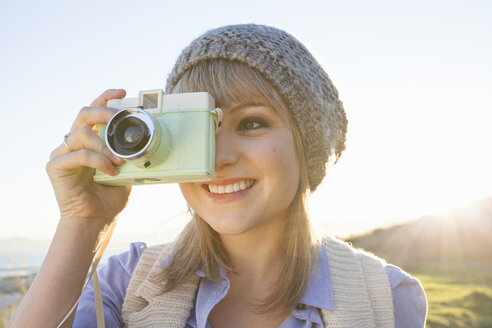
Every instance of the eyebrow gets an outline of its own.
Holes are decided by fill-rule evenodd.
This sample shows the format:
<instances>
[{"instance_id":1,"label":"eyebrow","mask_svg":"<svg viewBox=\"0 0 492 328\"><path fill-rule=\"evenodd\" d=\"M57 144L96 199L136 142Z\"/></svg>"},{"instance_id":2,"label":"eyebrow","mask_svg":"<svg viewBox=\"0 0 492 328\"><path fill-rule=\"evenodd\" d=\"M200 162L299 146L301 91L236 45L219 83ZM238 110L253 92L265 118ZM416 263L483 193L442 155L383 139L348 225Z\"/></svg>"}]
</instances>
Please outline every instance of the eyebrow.
<instances>
[{"instance_id":1,"label":"eyebrow","mask_svg":"<svg viewBox=\"0 0 492 328\"><path fill-rule=\"evenodd\" d=\"M241 103L236 105L229 108L230 113L236 112L237 111L243 108L248 107L262 106L268 108L266 109L271 110L268 106L263 103L259 102L251 102L247 103Z\"/></svg>"}]
</instances>

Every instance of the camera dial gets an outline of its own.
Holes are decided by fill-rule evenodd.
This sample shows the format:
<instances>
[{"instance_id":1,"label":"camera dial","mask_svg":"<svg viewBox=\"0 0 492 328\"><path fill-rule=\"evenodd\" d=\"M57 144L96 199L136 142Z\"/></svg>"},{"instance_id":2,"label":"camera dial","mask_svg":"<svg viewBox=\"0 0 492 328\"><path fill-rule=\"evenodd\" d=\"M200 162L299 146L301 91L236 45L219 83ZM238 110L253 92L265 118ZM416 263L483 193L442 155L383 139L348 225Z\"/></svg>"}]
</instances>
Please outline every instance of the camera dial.
<instances>
[{"instance_id":1,"label":"camera dial","mask_svg":"<svg viewBox=\"0 0 492 328\"><path fill-rule=\"evenodd\" d=\"M159 165L167 156L171 148L171 136L166 126L160 121L156 119L143 109L137 108L127 108L120 111L113 116L108 123L105 133L106 144L113 154L121 158L128 160L130 164L138 167L149 168Z\"/></svg>"}]
</instances>

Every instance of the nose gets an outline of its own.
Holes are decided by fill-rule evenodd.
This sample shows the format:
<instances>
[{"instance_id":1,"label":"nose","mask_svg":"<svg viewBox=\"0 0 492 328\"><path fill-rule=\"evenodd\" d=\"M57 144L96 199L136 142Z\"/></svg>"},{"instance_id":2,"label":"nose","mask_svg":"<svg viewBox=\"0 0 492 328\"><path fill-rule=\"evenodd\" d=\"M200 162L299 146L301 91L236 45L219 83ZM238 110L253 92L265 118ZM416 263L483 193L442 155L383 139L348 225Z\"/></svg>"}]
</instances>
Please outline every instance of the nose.
<instances>
[{"instance_id":1,"label":"nose","mask_svg":"<svg viewBox=\"0 0 492 328\"><path fill-rule=\"evenodd\" d=\"M233 166L237 162L238 158L238 153L235 144L234 135L225 129L221 129L216 135L215 154L215 171L218 172L222 171L228 167Z\"/></svg>"}]
</instances>

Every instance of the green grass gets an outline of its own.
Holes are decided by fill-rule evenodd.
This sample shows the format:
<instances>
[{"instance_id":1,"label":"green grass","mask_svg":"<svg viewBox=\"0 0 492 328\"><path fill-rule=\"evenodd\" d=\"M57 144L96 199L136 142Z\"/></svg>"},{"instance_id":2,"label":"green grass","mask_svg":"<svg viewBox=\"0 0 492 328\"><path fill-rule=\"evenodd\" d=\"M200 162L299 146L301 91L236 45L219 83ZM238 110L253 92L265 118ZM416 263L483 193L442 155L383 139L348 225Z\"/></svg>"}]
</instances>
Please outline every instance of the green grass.
<instances>
[{"instance_id":1,"label":"green grass","mask_svg":"<svg viewBox=\"0 0 492 328\"><path fill-rule=\"evenodd\" d=\"M2 308L0 308L0 328L5 328L9 320L13 315L17 307L17 304L10 304Z\"/></svg>"},{"instance_id":2,"label":"green grass","mask_svg":"<svg viewBox=\"0 0 492 328\"><path fill-rule=\"evenodd\" d=\"M0 308L0 328L4 328L17 309L18 305L21 301L24 294L26 293L31 281L32 281L32 276L31 278L19 277L9 278L10 284L10 288L6 292L9 294L18 295L13 303L4 306Z\"/></svg>"},{"instance_id":3,"label":"green grass","mask_svg":"<svg viewBox=\"0 0 492 328\"><path fill-rule=\"evenodd\" d=\"M425 290L428 301L428 308L427 327L433 328L450 327L466 328L483 327L492 327L492 272L467 270L468 271L449 273L436 273L431 271L415 275L421 282Z\"/></svg>"}]
</instances>

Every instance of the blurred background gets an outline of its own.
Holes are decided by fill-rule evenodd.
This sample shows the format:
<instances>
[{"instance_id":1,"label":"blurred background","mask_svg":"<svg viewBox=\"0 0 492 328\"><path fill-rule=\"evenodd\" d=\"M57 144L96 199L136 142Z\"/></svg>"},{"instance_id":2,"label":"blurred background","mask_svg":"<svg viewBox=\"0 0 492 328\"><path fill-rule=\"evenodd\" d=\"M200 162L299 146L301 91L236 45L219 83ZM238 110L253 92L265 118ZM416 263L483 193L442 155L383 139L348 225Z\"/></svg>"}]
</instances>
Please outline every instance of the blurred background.
<instances>
[{"instance_id":1,"label":"blurred background","mask_svg":"<svg viewBox=\"0 0 492 328\"><path fill-rule=\"evenodd\" d=\"M487 309L492 308L492 244L489 240L492 232L492 128L492 100L490 96L492 81L492 4L488 1L255 1L242 2L224 1L34 1L0 1L0 76L1 114L4 119L0 133L2 155L0 175L0 312L0 328L14 309L41 262L58 223L58 210L45 168L50 152L59 145L79 110L108 88L125 88L129 97L137 96L139 90L164 88L165 80L181 50L206 30L228 24L253 23L270 25L286 30L306 45L326 70L338 89L349 119L347 149L337 164L327 169L327 176L309 202L317 232L334 234L376 253L420 278L429 297L428 327L483 327L492 325L492 318ZM152 244L172 240L187 222L186 205L176 185L134 187L127 209L121 215L106 256L127 250L129 242L142 241Z\"/></svg>"}]
</instances>

